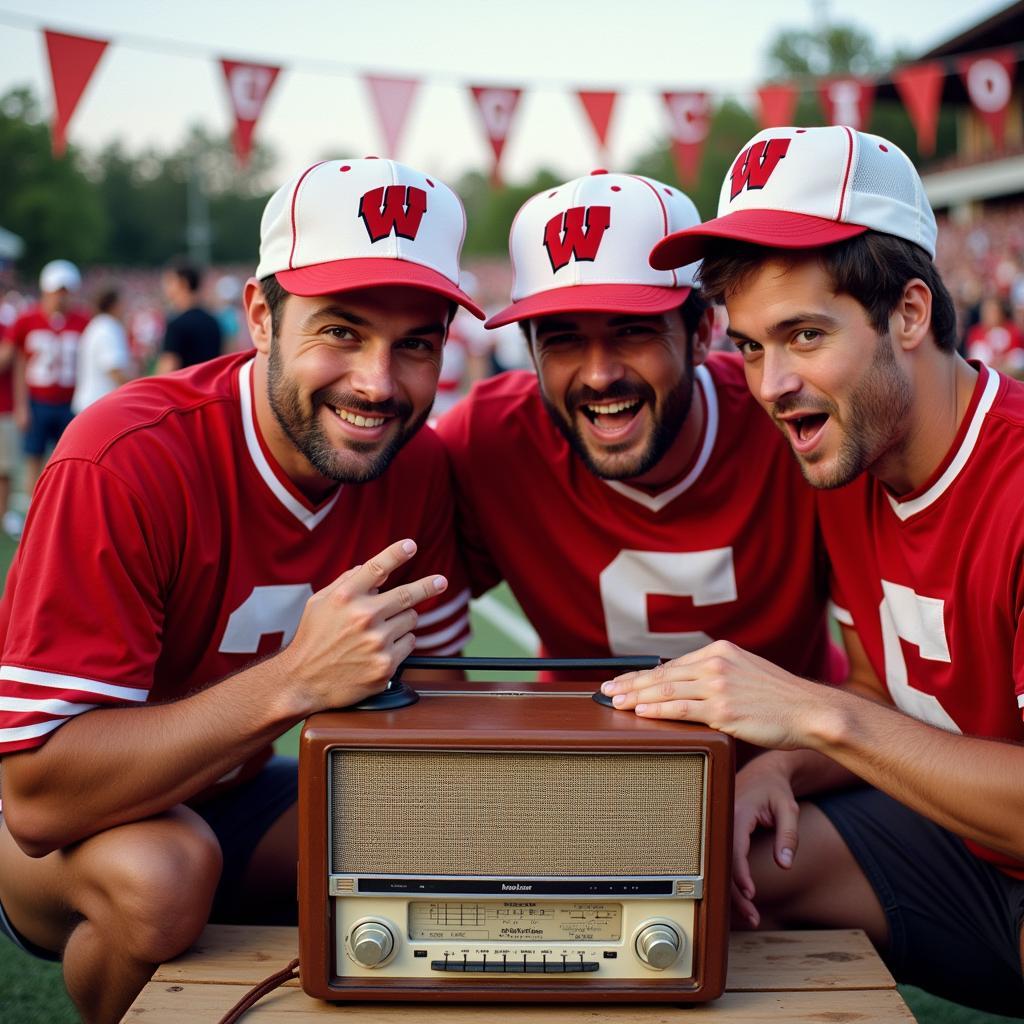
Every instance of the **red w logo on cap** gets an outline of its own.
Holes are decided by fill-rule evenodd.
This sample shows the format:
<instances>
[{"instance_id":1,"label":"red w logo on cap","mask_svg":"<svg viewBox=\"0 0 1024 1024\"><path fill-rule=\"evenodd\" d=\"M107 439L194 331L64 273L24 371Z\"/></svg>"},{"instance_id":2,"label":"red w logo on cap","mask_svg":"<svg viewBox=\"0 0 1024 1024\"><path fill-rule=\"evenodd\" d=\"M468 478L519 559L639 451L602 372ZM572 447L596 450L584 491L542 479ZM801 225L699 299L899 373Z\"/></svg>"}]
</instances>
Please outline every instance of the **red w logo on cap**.
<instances>
[{"instance_id":1,"label":"red w logo on cap","mask_svg":"<svg viewBox=\"0 0 1024 1024\"><path fill-rule=\"evenodd\" d=\"M544 233L544 241L554 273L565 266L574 258L578 261L594 261L605 232L610 224L610 207L606 206L571 207L562 214L557 214L547 222Z\"/></svg>"},{"instance_id":2,"label":"red w logo on cap","mask_svg":"<svg viewBox=\"0 0 1024 1024\"><path fill-rule=\"evenodd\" d=\"M764 188L780 160L786 156L791 140L787 138L775 138L756 143L740 153L730 173L731 181L731 199L735 199L744 188L753 189L760 189Z\"/></svg>"},{"instance_id":3,"label":"red w logo on cap","mask_svg":"<svg viewBox=\"0 0 1024 1024\"><path fill-rule=\"evenodd\" d=\"M422 218L427 208L427 196L425 190L412 186L395 185L373 189L362 196L359 207L359 215L363 220L372 242L378 242L394 232L396 236L414 240L418 232Z\"/></svg>"}]
</instances>

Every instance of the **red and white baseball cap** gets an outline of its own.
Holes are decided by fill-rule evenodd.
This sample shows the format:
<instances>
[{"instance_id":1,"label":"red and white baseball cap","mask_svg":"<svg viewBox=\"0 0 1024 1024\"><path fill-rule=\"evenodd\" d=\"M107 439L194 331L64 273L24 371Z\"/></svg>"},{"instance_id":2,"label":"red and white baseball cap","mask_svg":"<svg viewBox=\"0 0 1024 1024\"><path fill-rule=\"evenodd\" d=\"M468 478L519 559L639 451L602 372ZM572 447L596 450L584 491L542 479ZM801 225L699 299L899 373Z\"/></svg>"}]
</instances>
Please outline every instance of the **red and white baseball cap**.
<instances>
[{"instance_id":1,"label":"red and white baseball cap","mask_svg":"<svg viewBox=\"0 0 1024 1024\"><path fill-rule=\"evenodd\" d=\"M63 290L76 291L81 287L81 278L79 270L74 263L64 259L55 259L44 265L40 272L39 285L41 293L52 293Z\"/></svg>"},{"instance_id":2,"label":"red and white baseball cap","mask_svg":"<svg viewBox=\"0 0 1024 1024\"><path fill-rule=\"evenodd\" d=\"M725 238L781 249L810 249L832 244L872 230L900 237L921 247L934 259L937 228L918 173L907 156L890 141L843 126L807 128L772 128L756 134L740 153L722 184L717 217L698 226L673 233L654 246L649 258L653 267L668 268L688 263L702 256L708 238Z\"/></svg>"},{"instance_id":3,"label":"red and white baseball cap","mask_svg":"<svg viewBox=\"0 0 1024 1024\"><path fill-rule=\"evenodd\" d=\"M598 171L535 195L523 205L512 224L509 249L514 272L512 304L486 322L488 329L539 316L571 312L592 312L658 314L683 304L692 289L698 264L675 270L654 270L647 261L652 246L668 234L701 222L693 202L678 189L646 177Z\"/></svg>"},{"instance_id":4,"label":"red and white baseball cap","mask_svg":"<svg viewBox=\"0 0 1024 1024\"><path fill-rule=\"evenodd\" d=\"M443 182L394 161L371 157L362 159L332 160L314 164L277 190L266 205L261 222L260 260L255 274L260 279L273 273L284 290L299 295L310 296L381 286L406 286L438 293L465 307L481 320L485 315L460 287L459 259L466 228L465 210L456 194Z\"/></svg>"}]
</instances>

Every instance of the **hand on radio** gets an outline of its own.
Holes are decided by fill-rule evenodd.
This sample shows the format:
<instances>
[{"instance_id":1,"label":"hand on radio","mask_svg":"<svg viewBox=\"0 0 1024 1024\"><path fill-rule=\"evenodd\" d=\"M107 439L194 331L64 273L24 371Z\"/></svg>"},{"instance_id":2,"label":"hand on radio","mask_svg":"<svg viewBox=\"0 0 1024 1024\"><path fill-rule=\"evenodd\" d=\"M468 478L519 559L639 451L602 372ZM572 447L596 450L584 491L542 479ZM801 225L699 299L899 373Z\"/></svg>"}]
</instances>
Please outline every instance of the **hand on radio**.
<instances>
[{"instance_id":1,"label":"hand on radio","mask_svg":"<svg viewBox=\"0 0 1024 1024\"><path fill-rule=\"evenodd\" d=\"M634 711L640 717L663 718L704 723L736 738L767 748L792 749L808 744L804 716L817 696L817 684L799 678L727 641L715 641L710 645L649 670L624 674L602 685L602 692L611 696L617 709Z\"/></svg>"},{"instance_id":2,"label":"hand on radio","mask_svg":"<svg viewBox=\"0 0 1024 1024\"><path fill-rule=\"evenodd\" d=\"M754 928L760 923L760 915L754 903L756 892L749 860L752 834L759 828L774 829L772 848L775 862L784 870L792 867L799 842L799 808L788 773L779 767L771 755L762 755L749 762L736 776L733 845L732 899L735 913Z\"/></svg>"},{"instance_id":3,"label":"hand on radio","mask_svg":"<svg viewBox=\"0 0 1024 1024\"><path fill-rule=\"evenodd\" d=\"M436 574L385 591L381 590L390 575L413 557L417 546L408 538L392 544L360 566L353 567L308 600L294 638L283 652L289 679L299 686L311 712L350 705L382 690L399 665L414 650L417 613L414 606L446 590L449 581Z\"/></svg>"}]
</instances>

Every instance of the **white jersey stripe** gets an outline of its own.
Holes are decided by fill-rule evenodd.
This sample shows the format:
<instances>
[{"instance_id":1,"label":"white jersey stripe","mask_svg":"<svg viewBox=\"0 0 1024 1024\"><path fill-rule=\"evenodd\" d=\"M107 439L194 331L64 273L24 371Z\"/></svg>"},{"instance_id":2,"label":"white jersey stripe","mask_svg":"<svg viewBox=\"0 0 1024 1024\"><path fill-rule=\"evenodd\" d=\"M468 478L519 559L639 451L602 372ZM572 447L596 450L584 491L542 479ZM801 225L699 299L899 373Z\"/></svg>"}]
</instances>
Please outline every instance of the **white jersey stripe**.
<instances>
[{"instance_id":1,"label":"white jersey stripe","mask_svg":"<svg viewBox=\"0 0 1024 1024\"><path fill-rule=\"evenodd\" d=\"M1024 694L1020 694L1022 695L1018 695L1017 700L1018 706L1024 710Z\"/></svg>"},{"instance_id":2,"label":"white jersey stripe","mask_svg":"<svg viewBox=\"0 0 1024 1024\"><path fill-rule=\"evenodd\" d=\"M65 723L67 719L62 718L28 726L0 729L0 744L12 743L40 736L52 731Z\"/></svg>"},{"instance_id":3,"label":"white jersey stripe","mask_svg":"<svg viewBox=\"0 0 1024 1024\"><path fill-rule=\"evenodd\" d=\"M148 690L108 683L77 676L40 671L5 665L0 667L0 680L7 680L69 691L77 691L113 697L119 700L133 702L145 702L148 696Z\"/></svg>"},{"instance_id":4,"label":"white jersey stripe","mask_svg":"<svg viewBox=\"0 0 1024 1024\"><path fill-rule=\"evenodd\" d=\"M460 611L463 607L468 605L470 594L470 589L466 588L452 600L430 611L419 616L417 623L417 629L432 625L452 616Z\"/></svg>"},{"instance_id":5,"label":"white jersey stripe","mask_svg":"<svg viewBox=\"0 0 1024 1024\"><path fill-rule=\"evenodd\" d=\"M462 638L444 647L431 652L431 656L438 657L443 657L455 655L459 653L465 645L467 639Z\"/></svg>"},{"instance_id":6,"label":"white jersey stripe","mask_svg":"<svg viewBox=\"0 0 1024 1024\"><path fill-rule=\"evenodd\" d=\"M470 618L468 612L448 628L422 636L417 634L415 649L430 649L445 644L459 635L468 636Z\"/></svg>"},{"instance_id":7,"label":"white jersey stripe","mask_svg":"<svg viewBox=\"0 0 1024 1024\"><path fill-rule=\"evenodd\" d=\"M339 498L343 488L339 487L332 498L316 512L309 510L288 491L274 473L259 443L256 431L251 391L251 380L254 362L248 359L239 369L239 387L243 428L246 443L251 459L264 482L280 503L300 521L311 532L331 511Z\"/></svg>"},{"instance_id":8,"label":"white jersey stripe","mask_svg":"<svg viewBox=\"0 0 1024 1024\"><path fill-rule=\"evenodd\" d=\"M57 699L51 699L35 700L26 698L8 697L0 696L0 711L6 711L23 713L68 716L72 716L93 709L99 705L93 704L73 703Z\"/></svg>"},{"instance_id":9,"label":"white jersey stripe","mask_svg":"<svg viewBox=\"0 0 1024 1024\"><path fill-rule=\"evenodd\" d=\"M847 609L839 605L833 601L828 601L828 608L829 612L836 621L844 625L851 627L855 625L852 615Z\"/></svg>"}]
</instances>

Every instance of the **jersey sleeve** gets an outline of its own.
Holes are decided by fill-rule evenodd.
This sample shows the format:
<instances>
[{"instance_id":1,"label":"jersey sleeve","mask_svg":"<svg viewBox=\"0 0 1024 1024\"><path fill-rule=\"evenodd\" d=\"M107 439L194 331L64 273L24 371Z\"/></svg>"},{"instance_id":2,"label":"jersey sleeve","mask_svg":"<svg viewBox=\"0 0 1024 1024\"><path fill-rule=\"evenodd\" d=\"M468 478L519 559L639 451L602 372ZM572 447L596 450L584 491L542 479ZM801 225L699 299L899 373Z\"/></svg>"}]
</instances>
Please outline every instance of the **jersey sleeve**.
<instances>
[{"instance_id":1,"label":"jersey sleeve","mask_svg":"<svg viewBox=\"0 0 1024 1024\"><path fill-rule=\"evenodd\" d=\"M0 611L0 754L37 747L73 716L97 707L141 704L147 700L160 647L163 618L161 595L164 589L155 559L158 544L142 502L126 484L108 470L86 460L66 460L50 466L36 488L24 534L9 575Z\"/></svg>"},{"instance_id":2,"label":"jersey sleeve","mask_svg":"<svg viewBox=\"0 0 1024 1024\"><path fill-rule=\"evenodd\" d=\"M472 594L477 597L499 584L503 577L490 554L480 527L474 492L475 484L473 471L472 416L473 402L464 398L440 418L436 428L450 459L455 500L455 519L459 553L467 573Z\"/></svg>"}]
</instances>

